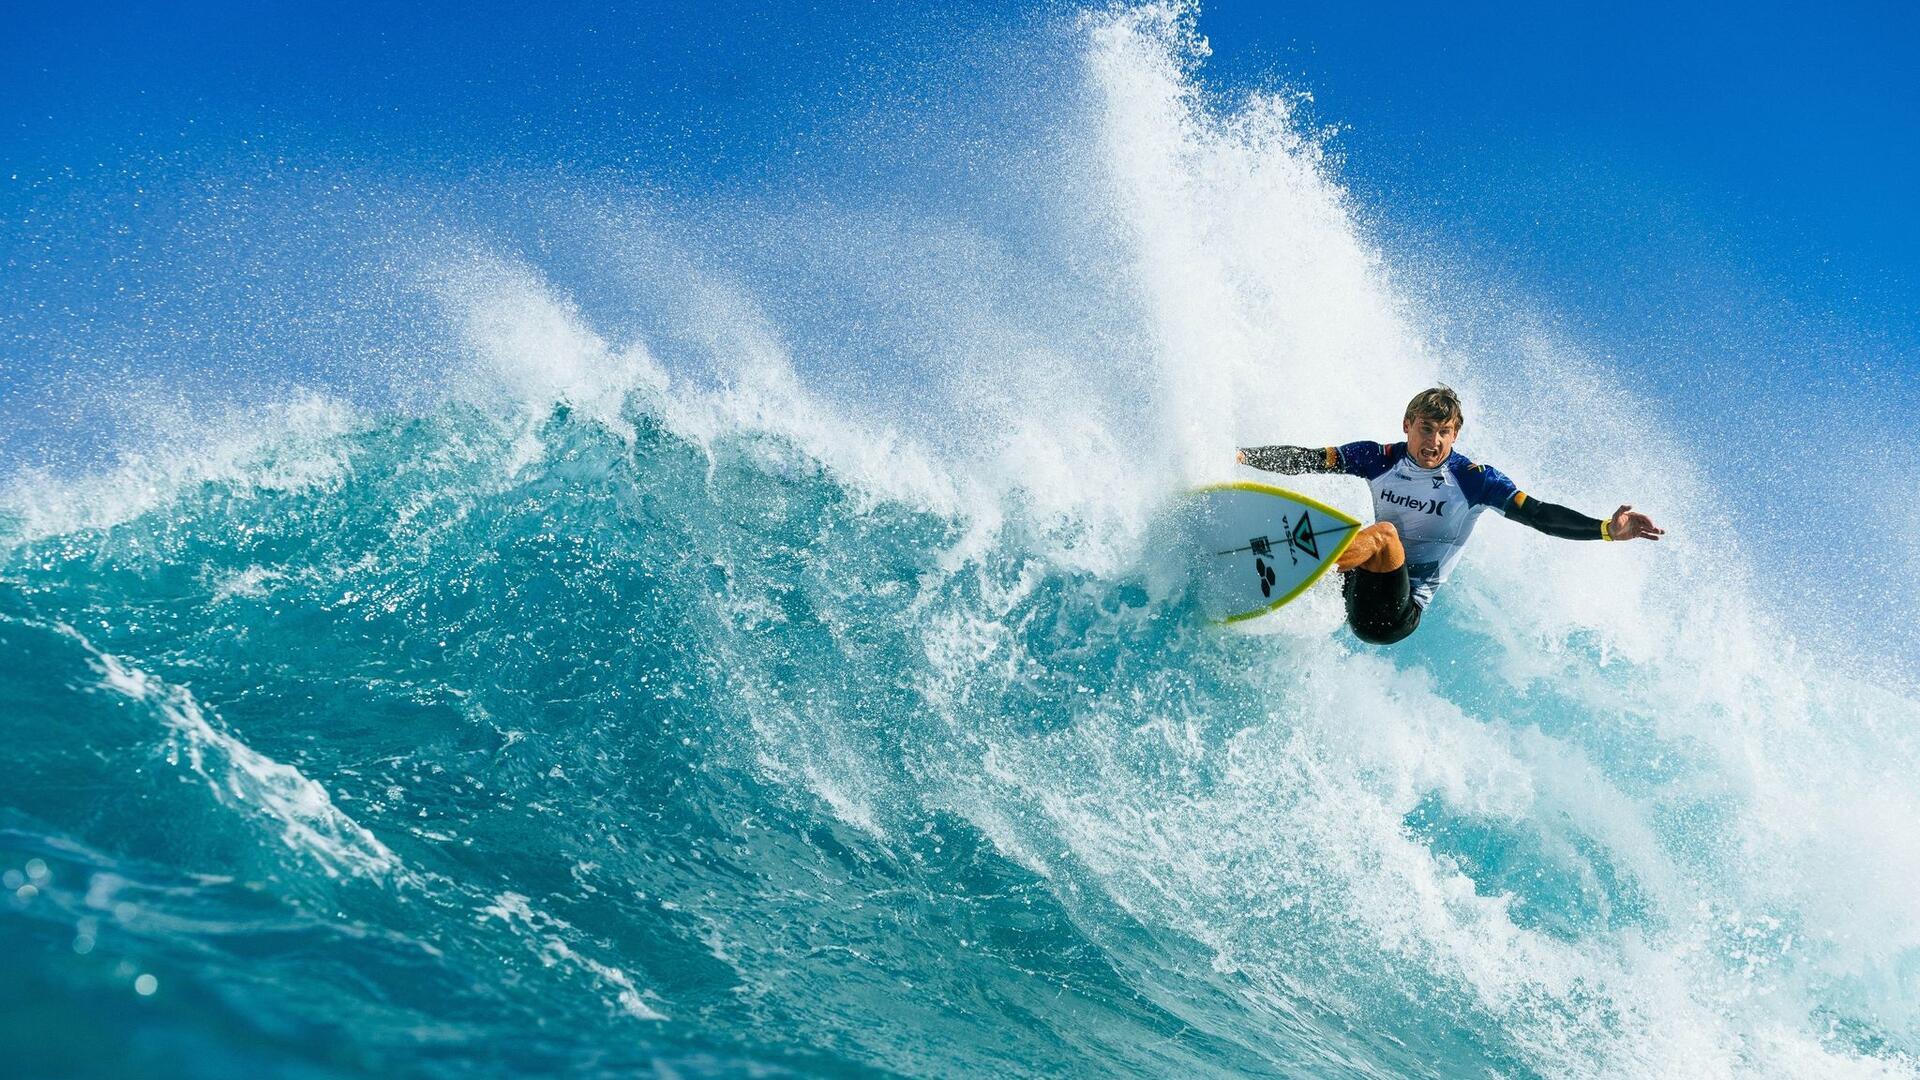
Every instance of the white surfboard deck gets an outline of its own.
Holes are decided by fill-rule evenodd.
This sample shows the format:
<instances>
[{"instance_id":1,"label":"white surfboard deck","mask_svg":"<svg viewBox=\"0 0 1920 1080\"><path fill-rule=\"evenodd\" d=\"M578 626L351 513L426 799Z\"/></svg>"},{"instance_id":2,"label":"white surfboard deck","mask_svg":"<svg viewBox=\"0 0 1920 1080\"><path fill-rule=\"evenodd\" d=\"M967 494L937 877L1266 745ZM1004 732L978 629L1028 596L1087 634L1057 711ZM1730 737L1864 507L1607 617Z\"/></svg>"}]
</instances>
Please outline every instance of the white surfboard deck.
<instances>
[{"instance_id":1,"label":"white surfboard deck","mask_svg":"<svg viewBox=\"0 0 1920 1080\"><path fill-rule=\"evenodd\" d=\"M1194 557L1193 579L1200 608L1210 619L1232 624L1264 615L1295 599L1325 573L1352 540L1361 523L1345 513L1306 496L1267 484L1239 481L1210 485L1193 490L1187 495L1186 538Z\"/></svg>"}]
</instances>

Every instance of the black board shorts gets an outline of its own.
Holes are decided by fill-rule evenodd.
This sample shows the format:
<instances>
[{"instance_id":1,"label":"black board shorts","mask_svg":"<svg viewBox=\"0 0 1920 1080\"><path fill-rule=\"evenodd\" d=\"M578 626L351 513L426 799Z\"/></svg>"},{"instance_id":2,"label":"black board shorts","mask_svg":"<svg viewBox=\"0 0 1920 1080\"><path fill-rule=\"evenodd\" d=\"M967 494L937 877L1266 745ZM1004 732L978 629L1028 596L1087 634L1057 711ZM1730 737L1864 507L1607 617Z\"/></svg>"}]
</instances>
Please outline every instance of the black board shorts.
<instances>
[{"instance_id":1,"label":"black board shorts","mask_svg":"<svg viewBox=\"0 0 1920 1080\"><path fill-rule=\"evenodd\" d=\"M1414 632L1420 621L1423 609L1411 599L1409 571L1405 565L1393 571L1381 573L1358 570L1344 572L1342 586L1350 628L1361 641L1386 646L1399 642Z\"/></svg>"}]
</instances>

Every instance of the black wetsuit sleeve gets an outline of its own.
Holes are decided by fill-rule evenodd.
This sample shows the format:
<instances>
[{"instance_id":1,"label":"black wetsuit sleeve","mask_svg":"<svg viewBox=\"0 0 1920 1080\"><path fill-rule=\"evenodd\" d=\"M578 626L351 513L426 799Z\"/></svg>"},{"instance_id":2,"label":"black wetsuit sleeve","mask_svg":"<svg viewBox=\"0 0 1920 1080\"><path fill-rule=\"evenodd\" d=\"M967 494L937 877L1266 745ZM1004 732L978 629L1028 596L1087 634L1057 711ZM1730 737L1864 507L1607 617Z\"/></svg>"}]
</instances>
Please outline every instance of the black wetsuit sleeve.
<instances>
[{"instance_id":1,"label":"black wetsuit sleeve","mask_svg":"<svg viewBox=\"0 0 1920 1080\"><path fill-rule=\"evenodd\" d=\"M1549 535L1564 539L1585 540L1604 540L1601 519L1588 517L1566 507L1516 494L1510 501L1505 511L1507 518L1520 522Z\"/></svg>"},{"instance_id":2,"label":"black wetsuit sleeve","mask_svg":"<svg viewBox=\"0 0 1920 1080\"><path fill-rule=\"evenodd\" d=\"M1272 446L1240 448L1246 464L1267 471L1285 474L1318 473L1336 473L1342 471L1336 449L1332 447L1313 448L1276 445Z\"/></svg>"}]
</instances>

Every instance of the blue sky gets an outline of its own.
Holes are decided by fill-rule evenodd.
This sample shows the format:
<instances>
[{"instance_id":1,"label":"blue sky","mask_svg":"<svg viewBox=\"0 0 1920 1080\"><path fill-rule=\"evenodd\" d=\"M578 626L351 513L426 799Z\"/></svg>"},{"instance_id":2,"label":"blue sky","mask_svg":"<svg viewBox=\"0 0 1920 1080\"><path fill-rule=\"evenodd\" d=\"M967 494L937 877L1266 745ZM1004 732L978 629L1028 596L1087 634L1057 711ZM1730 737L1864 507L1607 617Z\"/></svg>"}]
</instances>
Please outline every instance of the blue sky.
<instances>
[{"instance_id":1,"label":"blue sky","mask_svg":"<svg viewBox=\"0 0 1920 1080\"><path fill-rule=\"evenodd\" d=\"M1320 120L1341 125L1347 180L1393 226L1463 248L1484 271L1523 283L1655 389L1672 390L1667 360L1693 356L1696 368L1745 368L1745 377L1771 382L1828 379L1836 362L1859 379L1899 373L1913 379L1920 299L1920 86L1902 60L1920 38L1920 13L1897 5L1432 5L1258 4L1230 0L1208 6L1204 19L1216 50L1211 75L1229 85L1270 77L1311 90Z\"/></svg>"},{"instance_id":2,"label":"blue sky","mask_svg":"<svg viewBox=\"0 0 1920 1080\"><path fill-rule=\"evenodd\" d=\"M1857 319L1909 339L1920 293L1920 216L1911 205L1920 157L1920 85L1900 65L1920 36L1920 15L1891 3L1775 8L1728 5L1369 5L1222 0L1203 6L1200 24L1215 48L1206 79L1221 90L1285 83L1312 91L1320 121L1341 125L1348 182L1395 227L1429 230L1503 259L1576 314L1612 307L1585 296L1604 265L1653 267L1691 245L1839 319ZM675 5L605 15L586 5L187 5L166 13L141 4L27 9L0 46L0 144L8 170L0 210L18 213L24 182L85 183L102 173L280 152L458 167L500 160L620 168L648 147L647 167L706 182L757 171L774 150L792 151L848 98L911 97L931 60L972 29L1009 31L1028 17L1022 8L956 4L937 16L883 4L784 4L705 8Z\"/></svg>"},{"instance_id":3,"label":"blue sky","mask_svg":"<svg viewBox=\"0 0 1920 1080\"><path fill-rule=\"evenodd\" d=\"M1285 84L1312 92L1317 121L1339 125L1345 177L1387 238L1431 245L1529 292L1660 394L1679 354L1772 385L1912 374L1920 306L1920 215L1912 204L1920 163L1920 86L1899 64L1920 36L1920 17L1895 3L1797 7L1348 4L1221 1L1204 6L1199 23L1215 49L1205 79L1221 92ZM715 186L777 173L803 183L849 103L924 102L939 61L976 31L1011 37L1034 13L1018 6L952 5L935 15L886 4L785 4L705 8L675 5L608 15L587 5L188 5L165 13L140 4L31 9L0 45L0 200L15 272L38 251L109 260L105 208L147 186L241 161L287 169L341 162L456 172L499 165L643 171L650 183ZM18 288L85 305L84 292L30 273Z\"/></svg>"}]
</instances>

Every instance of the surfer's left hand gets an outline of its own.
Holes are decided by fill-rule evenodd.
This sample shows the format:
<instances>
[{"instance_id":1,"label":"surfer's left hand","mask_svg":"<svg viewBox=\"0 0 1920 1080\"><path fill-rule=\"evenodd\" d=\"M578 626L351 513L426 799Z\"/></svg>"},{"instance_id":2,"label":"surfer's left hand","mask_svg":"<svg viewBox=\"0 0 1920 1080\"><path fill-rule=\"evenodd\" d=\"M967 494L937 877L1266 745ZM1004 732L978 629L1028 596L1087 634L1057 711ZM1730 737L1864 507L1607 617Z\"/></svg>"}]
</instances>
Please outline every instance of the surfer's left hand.
<instances>
[{"instance_id":1,"label":"surfer's left hand","mask_svg":"<svg viewBox=\"0 0 1920 1080\"><path fill-rule=\"evenodd\" d=\"M1647 515L1632 511L1631 505L1622 505L1616 511L1609 522L1609 534L1613 540L1620 541L1642 538L1657 540L1664 534L1664 530L1656 526Z\"/></svg>"}]
</instances>

